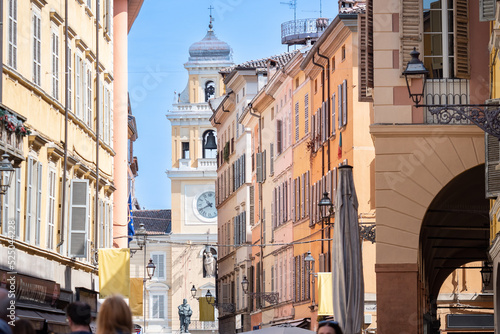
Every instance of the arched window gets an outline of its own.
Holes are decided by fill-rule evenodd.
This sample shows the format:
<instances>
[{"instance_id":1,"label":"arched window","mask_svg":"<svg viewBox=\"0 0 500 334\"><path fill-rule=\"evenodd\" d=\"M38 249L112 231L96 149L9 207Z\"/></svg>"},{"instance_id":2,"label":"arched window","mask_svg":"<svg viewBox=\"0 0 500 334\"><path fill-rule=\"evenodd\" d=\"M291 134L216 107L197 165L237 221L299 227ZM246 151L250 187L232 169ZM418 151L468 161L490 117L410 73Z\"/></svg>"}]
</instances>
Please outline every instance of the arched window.
<instances>
[{"instance_id":1,"label":"arched window","mask_svg":"<svg viewBox=\"0 0 500 334\"><path fill-rule=\"evenodd\" d=\"M205 85L205 102L206 102L210 99L215 97L215 83L212 81L207 81Z\"/></svg>"},{"instance_id":2,"label":"arched window","mask_svg":"<svg viewBox=\"0 0 500 334\"><path fill-rule=\"evenodd\" d=\"M216 140L215 131L211 130L208 130L204 132L203 136L203 140L202 144L203 148L203 158L216 158L217 150L217 145Z\"/></svg>"}]
</instances>

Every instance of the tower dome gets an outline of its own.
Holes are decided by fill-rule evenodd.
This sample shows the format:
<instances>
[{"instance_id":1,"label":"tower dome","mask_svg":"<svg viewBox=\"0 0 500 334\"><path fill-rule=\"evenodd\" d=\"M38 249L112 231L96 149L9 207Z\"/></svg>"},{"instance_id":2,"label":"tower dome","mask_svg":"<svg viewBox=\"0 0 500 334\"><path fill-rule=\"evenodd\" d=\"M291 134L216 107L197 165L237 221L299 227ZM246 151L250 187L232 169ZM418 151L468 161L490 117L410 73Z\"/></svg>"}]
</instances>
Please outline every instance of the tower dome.
<instances>
[{"instance_id":1,"label":"tower dome","mask_svg":"<svg viewBox=\"0 0 500 334\"><path fill-rule=\"evenodd\" d=\"M206 36L202 40L191 45L189 49L189 61L219 60L226 61L230 61L232 49L227 43L220 40L216 37L214 31L213 32L212 17L208 29Z\"/></svg>"}]
</instances>

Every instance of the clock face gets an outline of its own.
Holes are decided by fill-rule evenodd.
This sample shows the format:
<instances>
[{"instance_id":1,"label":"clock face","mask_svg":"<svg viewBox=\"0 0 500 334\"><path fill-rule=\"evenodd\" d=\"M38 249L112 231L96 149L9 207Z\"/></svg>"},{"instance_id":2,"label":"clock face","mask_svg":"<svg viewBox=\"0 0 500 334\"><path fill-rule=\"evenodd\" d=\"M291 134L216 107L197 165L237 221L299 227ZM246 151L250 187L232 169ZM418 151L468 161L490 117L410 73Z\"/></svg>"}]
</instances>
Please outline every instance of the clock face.
<instances>
[{"instance_id":1,"label":"clock face","mask_svg":"<svg viewBox=\"0 0 500 334\"><path fill-rule=\"evenodd\" d=\"M215 192L213 191L209 191L202 193L198 198L196 202L196 208L198 212L201 216L205 218L210 219L217 217L217 211L215 203Z\"/></svg>"}]
</instances>

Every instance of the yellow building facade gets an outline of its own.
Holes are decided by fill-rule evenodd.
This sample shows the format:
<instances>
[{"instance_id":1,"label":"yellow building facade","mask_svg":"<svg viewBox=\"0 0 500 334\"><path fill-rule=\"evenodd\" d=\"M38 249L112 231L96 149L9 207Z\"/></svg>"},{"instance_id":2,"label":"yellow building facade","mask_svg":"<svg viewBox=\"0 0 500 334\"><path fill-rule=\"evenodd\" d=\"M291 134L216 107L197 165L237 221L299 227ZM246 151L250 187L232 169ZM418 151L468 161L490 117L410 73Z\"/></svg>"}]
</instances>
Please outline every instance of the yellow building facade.
<instances>
[{"instance_id":1,"label":"yellow building facade","mask_svg":"<svg viewBox=\"0 0 500 334\"><path fill-rule=\"evenodd\" d=\"M135 17L131 17L126 29L114 28L113 1L68 1L66 10L64 1L11 1L3 3L4 25L3 33L0 100L2 119L0 146L14 164L15 171L7 193L2 196L1 234L0 239L3 248L15 249L15 264L8 264L6 255L0 262L3 284L7 276L6 271L17 271L17 282L28 281L46 291L45 295L34 301L23 300L22 293L17 299L19 316L23 317L23 308L29 308L28 304L44 305L46 300L53 300L46 310L57 319L52 325L57 333L65 324L63 308L72 300L79 299L88 301L96 312L98 291L97 270L97 249L113 247L114 170L113 118L114 108L114 37L126 34ZM38 327L45 325L43 316L33 321ZM138 2L128 9L138 9L143 2ZM127 170L127 159L122 166ZM128 127L126 116L123 126Z\"/></svg>"}]
</instances>

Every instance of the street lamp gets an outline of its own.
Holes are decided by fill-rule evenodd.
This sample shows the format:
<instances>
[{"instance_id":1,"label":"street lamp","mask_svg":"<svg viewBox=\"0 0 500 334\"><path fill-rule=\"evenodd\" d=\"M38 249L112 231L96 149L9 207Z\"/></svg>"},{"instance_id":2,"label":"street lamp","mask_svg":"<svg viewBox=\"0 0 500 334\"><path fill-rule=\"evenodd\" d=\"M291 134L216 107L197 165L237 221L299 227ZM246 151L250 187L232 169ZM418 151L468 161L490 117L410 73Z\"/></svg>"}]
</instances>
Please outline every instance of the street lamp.
<instances>
[{"instance_id":1,"label":"street lamp","mask_svg":"<svg viewBox=\"0 0 500 334\"><path fill-rule=\"evenodd\" d=\"M224 312L233 313L235 312L235 305L232 303L218 303L216 295L215 298L208 289L205 295L208 304L220 310L223 310ZM196 285L193 285L190 291L191 291L192 298L199 300L200 297L196 297L197 290L195 286Z\"/></svg>"},{"instance_id":2,"label":"street lamp","mask_svg":"<svg viewBox=\"0 0 500 334\"><path fill-rule=\"evenodd\" d=\"M146 264L146 258L147 254L146 250L147 240L147 231L145 227L144 223L141 222L139 228L136 232L134 236L136 240L137 244L140 248L140 249L144 251L144 258L143 262L144 266L143 281L143 322L144 334L146 331L146 286L147 276L151 280L154 274L156 267L151 258L148 264Z\"/></svg>"},{"instance_id":3,"label":"street lamp","mask_svg":"<svg viewBox=\"0 0 500 334\"><path fill-rule=\"evenodd\" d=\"M481 272L482 282L484 287L488 286L491 280L491 276L493 271L493 269L489 262L485 261L483 262L483 266L480 271Z\"/></svg>"},{"instance_id":4,"label":"street lamp","mask_svg":"<svg viewBox=\"0 0 500 334\"><path fill-rule=\"evenodd\" d=\"M405 77L409 95L416 107L426 107L430 114L437 117L440 124L448 124L453 121L458 123L465 120L472 122L486 132L500 139L500 107L499 103L493 104L448 104L446 98L446 104L420 104L424 97L427 80L428 71L422 62L419 58L420 53L415 48L410 54L412 57L403 73ZM423 77L422 88L415 86L413 93L408 79L414 77Z\"/></svg>"},{"instance_id":5,"label":"street lamp","mask_svg":"<svg viewBox=\"0 0 500 334\"><path fill-rule=\"evenodd\" d=\"M316 306L315 299L315 277L318 275L314 273L314 264L315 260L310 251L308 251L305 258L304 259L305 262L309 264L309 268L308 273L311 277L312 292L311 295L312 295L311 300L311 305L308 307L312 310L314 310L317 305Z\"/></svg>"},{"instance_id":6,"label":"street lamp","mask_svg":"<svg viewBox=\"0 0 500 334\"><path fill-rule=\"evenodd\" d=\"M330 198L329 199L329 195L328 191L323 193L323 198L320 200L318 204L322 218L325 220L328 218L328 221L325 223L330 225L329 218L333 215L334 211L334 206Z\"/></svg>"},{"instance_id":7,"label":"street lamp","mask_svg":"<svg viewBox=\"0 0 500 334\"><path fill-rule=\"evenodd\" d=\"M7 191L10 186L13 175L15 171L15 170L12 164L9 159L10 156L7 154L5 152L2 156L2 160L0 163L0 193L1 195L5 195Z\"/></svg>"},{"instance_id":8,"label":"street lamp","mask_svg":"<svg viewBox=\"0 0 500 334\"><path fill-rule=\"evenodd\" d=\"M242 288L244 293L255 299L256 298L261 298L265 301L269 302L271 304L277 304L279 301L279 293L277 292L248 292L249 282L246 276L243 276L243 280L241 282Z\"/></svg>"}]
</instances>

